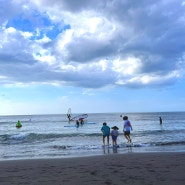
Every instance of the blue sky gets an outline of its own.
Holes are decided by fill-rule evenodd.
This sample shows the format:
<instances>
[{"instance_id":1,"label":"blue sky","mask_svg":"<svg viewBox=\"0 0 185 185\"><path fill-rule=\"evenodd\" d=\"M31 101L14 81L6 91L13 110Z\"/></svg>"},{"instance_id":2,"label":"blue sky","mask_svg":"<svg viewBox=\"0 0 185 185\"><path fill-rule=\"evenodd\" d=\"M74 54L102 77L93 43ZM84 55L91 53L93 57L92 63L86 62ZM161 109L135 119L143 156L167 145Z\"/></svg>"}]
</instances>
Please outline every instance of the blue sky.
<instances>
[{"instance_id":1,"label":"blue sky","mask_svg":"<svg viewBox=\"0 0 185 185\"><path fill-rule=\"evenodd\" d=\"M185 1L179 0L159 1L149 0L106 0L102 1L98 0L52 0L0 0L0 111L0 115L61 114L66 113L70 106L72 113L93 113L116 112L122 113L133 112L152 112L185 111L185 31Z\"/></svg>"}]
</instances>

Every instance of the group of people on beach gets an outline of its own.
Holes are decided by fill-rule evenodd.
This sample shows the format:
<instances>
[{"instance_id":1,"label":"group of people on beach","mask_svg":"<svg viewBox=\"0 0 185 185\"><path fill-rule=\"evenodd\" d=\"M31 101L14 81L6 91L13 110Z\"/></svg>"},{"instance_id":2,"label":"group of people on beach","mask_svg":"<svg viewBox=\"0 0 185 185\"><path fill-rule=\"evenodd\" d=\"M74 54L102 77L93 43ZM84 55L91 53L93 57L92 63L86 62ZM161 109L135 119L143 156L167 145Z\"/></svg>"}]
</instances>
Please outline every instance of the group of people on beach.
<instances>
[{"instance_id":1,"label":"group of people on beach","mask_svg":"<svg viewBox=\"0 0 185 185\"><path fill-rule=\"evenodd\" d=\"M111 135L112 139L112 144L113 146L117 146L117 138L119 134L118 132L119 128L116 126L112 127L112 131L110 131L110 127L108 126L106 122L104 122L102 127L101 129L103 136L103 144L105 147L105 138L107 138L107 145L109 145L109 138ZM133 130L132 126L129 120L128 121L128 116L124 116L123 119L124 120L123 125L123 131L124 135L128 142L128 143L132 143L132 141L130 137L130 131Z\"/></svg>"}]
</instances>

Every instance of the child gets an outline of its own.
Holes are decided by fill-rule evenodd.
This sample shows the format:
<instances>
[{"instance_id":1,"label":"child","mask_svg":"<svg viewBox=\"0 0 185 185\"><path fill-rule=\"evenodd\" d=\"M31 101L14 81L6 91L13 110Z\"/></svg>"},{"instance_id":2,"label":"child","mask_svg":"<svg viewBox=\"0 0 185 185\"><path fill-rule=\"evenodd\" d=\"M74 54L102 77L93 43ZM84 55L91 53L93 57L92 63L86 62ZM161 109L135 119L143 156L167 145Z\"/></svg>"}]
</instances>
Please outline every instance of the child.
<instances>
[{"instance_id":1,"label":"child","mask_svg":"<svg viewBox=\"0 0 185 185\"><path fill-rule=\"evenodd\" d=\"M133 130L132 126L130 122L131 121L129 121L127 116L124 116L123 119L124 120L123 125L123 130L125 138L128 140L128 143L132 143L132 141L130 137L130 131Z\"/></svg>"},{"instance_id":2,"label":"child","mask_svg":"<svg viewBox=\"0 0 185 185\"><path fill-rule=\"evenodd\" d=\"M109 145L109 140L110 132L110 128L111 127L107 126L107 123L103 123L103 125L101 129L101 130L103 134L103 144L105 147L105 139L107 136L107 145Z\"/></svg>"},{"instance_id":3,"label":"child","mask_svg":"<svg viewBox=\"0 0 185 185\"><path fill-rule=\"evenodd\" d=\"M119 134L118 132L119 128L116 126L112 127L113 130L111 131L112 141L113 146L117 146L117 138Z\"/></svg>"}]
</instances>

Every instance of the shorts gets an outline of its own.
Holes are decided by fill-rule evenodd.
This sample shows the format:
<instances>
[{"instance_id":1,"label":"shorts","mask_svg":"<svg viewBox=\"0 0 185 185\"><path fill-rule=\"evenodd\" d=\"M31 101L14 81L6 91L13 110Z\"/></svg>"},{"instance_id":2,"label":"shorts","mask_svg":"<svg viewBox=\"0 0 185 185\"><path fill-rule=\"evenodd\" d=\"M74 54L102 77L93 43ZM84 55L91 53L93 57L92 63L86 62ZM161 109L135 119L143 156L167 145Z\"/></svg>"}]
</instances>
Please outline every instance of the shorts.
<instances>
[{"instance_id":1,"label":"shorts","mask_svg":"<svg viewBox=\"0 0 185 185\"><path fill-rule=\"evenodd\" d=\"M130 135L130 131L124 131L124 135Z\"/></svg>"},{"instance_id":2,"label":"shorts","mask_svg":"<svg viewBox=\"0 0 185 185\"><path fill-rule=\"evenodd\" d=\"M109 137L110 134L107 134L102 136L105 138L106 137Z\"/></svg>"},{"instance_id":3,"label":"shorts","mask_svg":"<svg viewBox=\"0 0 185 185\"><path fill-rule=\"evenodd\" d=\"M112 136L112 140L115 141L117 140L117 136L113 135Z\"/></svg>"}]
</instances>

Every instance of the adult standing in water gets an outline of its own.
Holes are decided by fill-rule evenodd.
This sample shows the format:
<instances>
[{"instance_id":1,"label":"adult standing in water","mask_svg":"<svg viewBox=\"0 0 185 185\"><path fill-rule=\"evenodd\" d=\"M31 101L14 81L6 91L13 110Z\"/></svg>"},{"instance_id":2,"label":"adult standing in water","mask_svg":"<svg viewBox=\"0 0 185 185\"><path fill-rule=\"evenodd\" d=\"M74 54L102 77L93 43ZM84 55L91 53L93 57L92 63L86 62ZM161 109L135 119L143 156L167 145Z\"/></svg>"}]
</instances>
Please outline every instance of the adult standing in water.
<instances>
[{"instance_id":1,"label":"adult standing in water","mask_svg":"<svg viewBox=\"0 0 185 185\"><path fill-rule=\"evenodd\" d=\"M71 120L71 115L69 114L67 114L67 116L69 120L70 122Z\"/></svg>"},{"instance_id":2,"label":"adult standing in water","mask_svg":"<svg viewBox=\"0 0 185 185\"><path fill-rule=\"evenodd\" d=\"M160 125L162 124L162 119L163 118L159 117Z\"/></svg>"},{"instance_id":3,"label":"adult standing in water","mask_svg":"<svg viewBox=\"0 0 185 185\"><path fill-rule=\"evenodd\" d=\"M130 131L133 130L132 126L130 122L131 121L129 121L127 116L124 116L123 119L124 120L123 125L123 130L125 138L129 141L127 142L130 142L131 144L132 141L130 137Z\"/></svg>"},{"instance_id":4,"label":"adult standing in water","mask_svg":"<svg viewBox=\"0 0 185 185\"><path fill-rule=\"evenodd\" d=\"M73 121L72 117L71 116L72 112L71 114L71 108L69 108L67 114L67 116L69 121Z\"/></svg>"}]
</instances>

